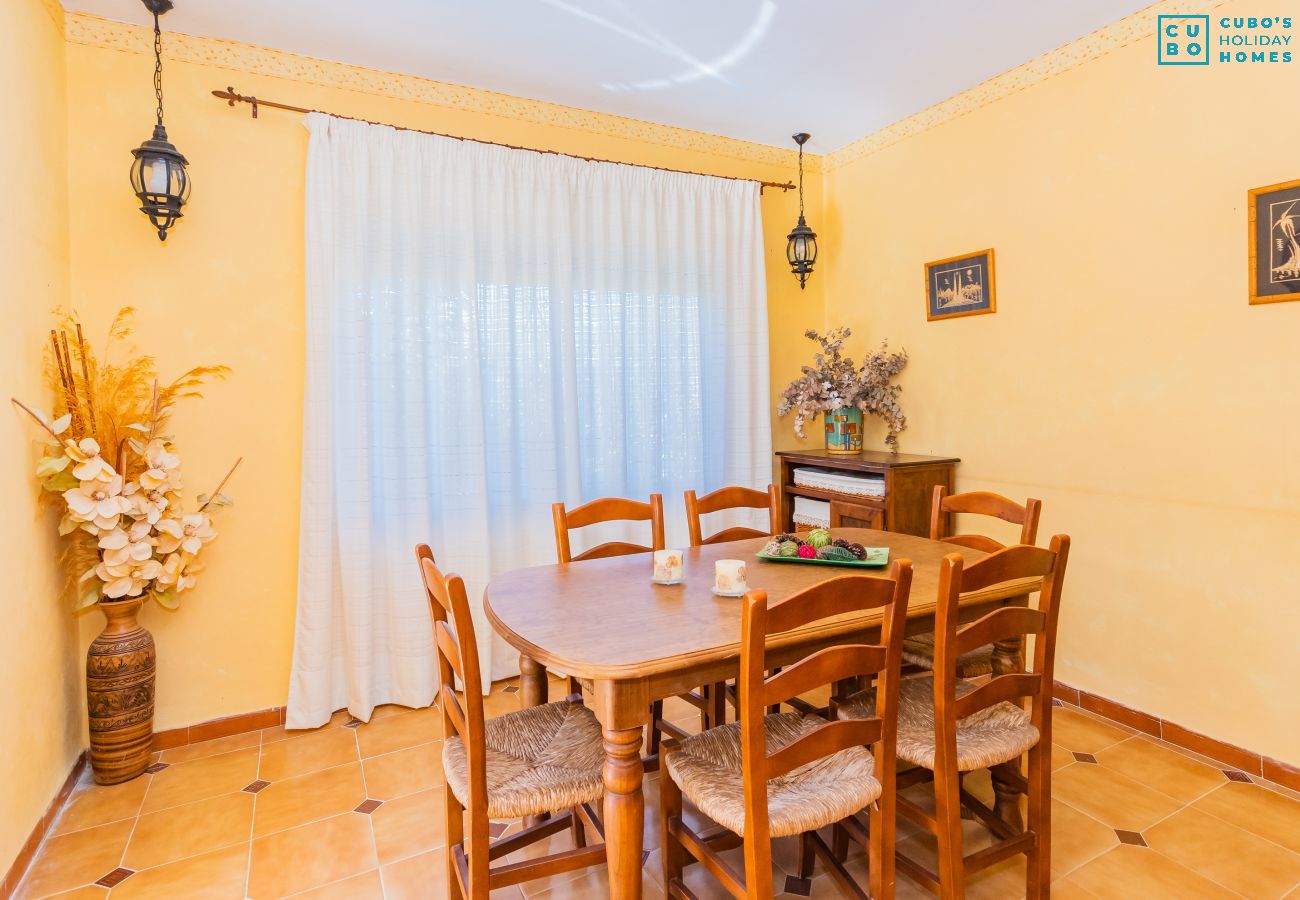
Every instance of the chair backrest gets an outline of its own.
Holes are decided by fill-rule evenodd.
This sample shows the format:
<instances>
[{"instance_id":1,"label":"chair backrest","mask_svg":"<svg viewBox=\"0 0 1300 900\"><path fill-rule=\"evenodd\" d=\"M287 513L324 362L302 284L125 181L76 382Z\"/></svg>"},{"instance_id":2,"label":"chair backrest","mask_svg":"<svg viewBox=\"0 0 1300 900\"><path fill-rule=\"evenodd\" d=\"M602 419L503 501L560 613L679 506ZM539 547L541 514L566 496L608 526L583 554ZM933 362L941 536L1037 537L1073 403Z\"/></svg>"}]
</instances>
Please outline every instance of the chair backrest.
<instances>
[{"instance_id":1,"label":"chair backrest","mask_svg":"<svg viewBox=\"0 0 1300 900\"><path fill-rule=\"evenodd\" d=\"M1059 604L1070 544L1069 536L1055 535L1048 548L1020 545L1005 548L967 566L959 553L949 554L941 561L935 627L934 671L937 748L936 766L945 766L947 771L956 771L956 721L1002 701L1030 699L1032 720L1045 746L1051 741L1050 717ZM995 642L1021 638L1026 635L1034 635L1033 663L1025 671L1000 674L960 698L956 697L957 660L960 655ZM961 594L1020 579L1042 579L1037 607L1014 605L1003 606L960 628L958 602Z\"/></svg>"},{"instance_id":2,"label":"chair backrest","mask_svg":"<svg viewBox=\"0 0 1300 900\"><path fill-rule=\"evenodd\" d=\"M945 486L937 485L934 490L930 526L930 539L962 545L990 553L1003 549L1006 545L990 537L978 534L943 534L946 514L961 513L992 516L1022 527L1018 544L1035 544L1041 509L1041 502L1030 497L1023 506L1008 498L992 492L971 492L949 495Z\"/></svg>"},{"instance_id":3,"label":"chair backrest","mask_svg":"<svg viewBox=\"0 0 1300 900\"><path fill-rule=\"evenodd\" d=\"M744 598L739 678L742 765L745 803L745 869L750 896L771 896L770 886L763 890L771 871L767 781L802 766L850 747L873 745L876 777L892 805L899 677L912 570L910 560L894 561L887 577L854 575L831 578L769 606L766 591L750 591ZM869 719L828 721L772 754L766 751L765 709L813 689L860 676L876 677L876 716ZM769 676L766 649L770 637L834 616L883 608L880 644L846 643L823 648Z\"/></svg>"},{"instance_id":4,"label":"chair backrest","mask_svg":"<svg viewBox=\"0 0 1300 900\"><path fill-rule=\"evenodd\" d=\"M438 693L444 736L459 735L465 746L469 769L470 802L465 807L471 811L486 810L487 798L483 693L473 624L463 581L458 575L443 573L437 566L430 548L423 543L415 547L421 577L431 610L439 681ZM455 692L455 678L459 678L464 690L463 705ZM487 839L487 824L484 816L482 841Z\"/></svg>"},{"instance_id":5,"label":"chair backrest","mask_svg":"<svg viewBox=\"0 0 1300 900\"><path fill-rule=\"evenodd\" d=\"M591 501L569 511L563 503L552 504L558 560L562 563L625 555L663 549L665 545L662 496L656 493L651 495L648 503L620 498L604 498ZM571 529L615 521L649 521L651 525L651 547L620 541L605 542L574 556L571 551L569 533Z\"/></svg>"},{"instance_id":6,"label":"chair backrest","mask_svg":"<svg viewBox=\"0 0 1300 900\"><path fill-rule=\"evenodd\" d=\"M780 531L779 495L774 485L769 484L766 492L742 487L731 486L718 489L702 497L697 497L694 490L685 491L685 502L691 547L737 540L774 535ZM764 532L752 528L737 526L725 529L705 538L702 533L701 517L705 514L731 509L764 509L768 511L768 531Z\"/></svg>"}]
</instances>

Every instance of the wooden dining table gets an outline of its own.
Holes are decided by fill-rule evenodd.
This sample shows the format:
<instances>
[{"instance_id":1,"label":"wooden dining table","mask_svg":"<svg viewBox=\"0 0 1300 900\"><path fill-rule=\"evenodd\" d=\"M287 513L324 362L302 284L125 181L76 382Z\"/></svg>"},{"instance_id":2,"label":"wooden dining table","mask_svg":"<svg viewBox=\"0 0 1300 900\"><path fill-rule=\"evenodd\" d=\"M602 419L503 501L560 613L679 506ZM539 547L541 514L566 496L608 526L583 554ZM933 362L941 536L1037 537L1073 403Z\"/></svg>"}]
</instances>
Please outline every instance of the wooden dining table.
<instances>
[{"instance_id":1,"label":"wooden dining table","mask_svg":"<svg viewBox=\"0 0 1300 900\"><path fill-rule=\"evenodd\" d=\"M773 603L828 578L849 574L883 574L887 570L769 562L754 558L767 539L750 539L685 550L685 581L669 587L652 583L649 553L515 570L492 579L484 594L486 612L496 631L520 653L522 705L546 703L548 667L591 683L595 713L602 725L605 751L604 825L611 897L640 898L642 885L644 804L642 746L652 702L738 676L741 629L741 600L712 594L716 559L745 560L750 588L765 590ZM908 615L908 634L933 630L940 561L951 552L970 560L986 556L980 551L904 534L864 529L835 529L835 535L871 547L888 547L891 560L910 559L914 568ZM785 666L820 648L850 639L869 641L880 636L881 614L877 611L835 617L774 637L768 644L768 665ZM998 606L1022 602L1039 587L1037 579L1021 579L962 596L960 607L963 620L970 620ZM994 673L1020 670L1023 664L1018 640L994 645ZM1019 819L1017 786L995 779L996 811L1008 819Z\"/></svg>"}]
</instances>

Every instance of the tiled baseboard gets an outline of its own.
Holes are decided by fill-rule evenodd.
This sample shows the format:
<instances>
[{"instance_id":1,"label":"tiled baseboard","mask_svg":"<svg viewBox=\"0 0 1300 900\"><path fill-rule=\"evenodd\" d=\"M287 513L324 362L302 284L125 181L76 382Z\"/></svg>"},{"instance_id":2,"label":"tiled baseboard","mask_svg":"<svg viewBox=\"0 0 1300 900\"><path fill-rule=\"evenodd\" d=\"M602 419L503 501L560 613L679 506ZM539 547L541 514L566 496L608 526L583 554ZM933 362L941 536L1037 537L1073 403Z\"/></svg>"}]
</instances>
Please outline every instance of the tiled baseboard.
<instances>
[{"instance_id":1,"label":"tiled baseboard","mask_svg":"<svg viewBox=\"0 0 1300 900\"><path fill-rule=\"evenodd\" d=\"M216 719L194 725L158 732L153 735L152 751L159 751L285 724L285 707L277 707L269 709Z\"/></svg>"},{"instance_id":2,"label":"tiled baseboard","mask_svg":"<svg viewBox=\"0 0 1300 900\"><path fill-rule=\"evenodd\" d=\"M1054 685L1054 696L1063 701L1185 749L1296 791L1300 791L1300 768L1261 755L1190 730L1174 723L1056 681Z\"/></svg>"},{"instance_id":3,"label":"tiled baseboard","mask_svg":"<svg viewBox=\"0 0 1300 900\"><path fill-rule=\"evenodd\" d=\"M14 896L20 883L50 827L79 780L88 763L88 752L83 750L73 765L67 778L35 826L7 872L0 886L0 897L7 898Z\"/></svg>"}]
</instances>

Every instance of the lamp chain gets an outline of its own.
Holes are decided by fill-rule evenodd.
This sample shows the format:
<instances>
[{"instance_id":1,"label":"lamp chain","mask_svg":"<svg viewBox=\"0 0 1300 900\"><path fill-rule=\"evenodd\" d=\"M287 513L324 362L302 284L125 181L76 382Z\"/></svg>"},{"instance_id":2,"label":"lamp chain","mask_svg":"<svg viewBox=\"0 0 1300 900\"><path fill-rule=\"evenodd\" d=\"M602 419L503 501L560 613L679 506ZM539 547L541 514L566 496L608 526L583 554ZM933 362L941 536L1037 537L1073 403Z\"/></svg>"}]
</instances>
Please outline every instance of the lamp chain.
<instances>
[{"instance_id":1,"label":"lamp chain","mask_svg":"<svg viewBox=\"0 0 1300 900\"><path fill-rule=\"evenodd\" d=\"M155 26L154 31L155 68L154 79L154 84L157 101L156 116L158 125L162 127L164 118L162 76L162 65L161 58L162 46L161 33L158 14L154 13Z\"/></svg>"},{"instance_id":2,"label":"lamp chain","mask_svg":"<svg viewBox=\"0 0 1300 900\"><path fill-rule=\"evenodd\" d=\"M799 171L799 208L800 220L802 221L804 214L803 177L803 143L799 143L799 157L798 161Z\"/></svg>"}]
</instances>

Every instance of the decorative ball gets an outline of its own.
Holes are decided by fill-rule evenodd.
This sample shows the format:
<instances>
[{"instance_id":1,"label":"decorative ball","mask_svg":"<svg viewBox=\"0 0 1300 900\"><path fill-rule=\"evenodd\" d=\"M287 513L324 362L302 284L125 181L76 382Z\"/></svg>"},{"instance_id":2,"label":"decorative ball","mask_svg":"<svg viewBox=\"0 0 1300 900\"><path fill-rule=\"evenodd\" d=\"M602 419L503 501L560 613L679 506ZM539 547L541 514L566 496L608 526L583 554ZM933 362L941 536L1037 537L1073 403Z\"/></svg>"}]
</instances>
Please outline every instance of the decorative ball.
<instances>
[{"instance_id":1,"label":"decorative ball","mask_svg":"<svg viewBox=\"0 0 1300 900\"><path fill-rule=\"evenodd\" d=\"M833 541L833 546L838 547L845 549L849 549L850 543L847 539L840 538Z\"/></svg>"},{"instance_id":2,"label":"decorative ball","mask_svg":"<svg viewBox=\"0 0 1300 900\"><path fill-rule=\"evenodd\" d=\"M760 552L763 556L777 556L780 552L781 543L773 539L765 545Z\"/></svg>"},{"instance_id":3,"label":"decorative ball","mask_svg":"<svg viewBox=\"0 0 1300 900\"><path fill-rule=\"evenodd\" d=\"M787 541L780 544L778 554L783 557L796 557L801 546L794 541Z\"/></svg>"},{"instance_id":4,"label":"decorative ball","mask_svg":"<svg viewBox=\"0 0 1300 900\"><path fill-rule=\"evenodd\" d=\"M799 558L808 559L812 559L816 558L818 554L816 549L810 544L805 544L798 547L797 553Z\"/></svg>"},{"instance_id":5,"label":"decorative ball","mask_svg":"<svg viewBox=\"0 0 1300 900\"><path fill-rule=\"evenodd\" d=\"M817 528L808 533L806 537L806 542L817 549L830 545L832 541L831 533L826 529Z\"/></svg>"},{"instance_id":6,"label":"decorative ball","mask_svg":"<svg viewBox=\"0 0 1300 900\"><path fill-rule=\"evenodd\" d=\"M865 547L858 543L851 543L847 549L859 560L865 559L867 552Z\"/></svg>"},{"instance_id":7,"label":"decorative ball","mask_svg":"<svg viewBox=\"0 0 1300 900\"><path fill-rule=\"evenodd\" d=\"M774 537L774 541L778 543L783 543L792 541L796 541L794 535L787 533L783 533Z\"/></svg>"}]
</instances>

